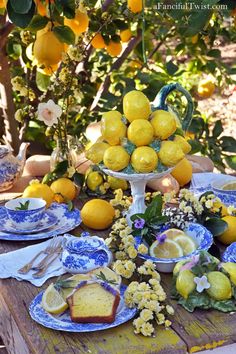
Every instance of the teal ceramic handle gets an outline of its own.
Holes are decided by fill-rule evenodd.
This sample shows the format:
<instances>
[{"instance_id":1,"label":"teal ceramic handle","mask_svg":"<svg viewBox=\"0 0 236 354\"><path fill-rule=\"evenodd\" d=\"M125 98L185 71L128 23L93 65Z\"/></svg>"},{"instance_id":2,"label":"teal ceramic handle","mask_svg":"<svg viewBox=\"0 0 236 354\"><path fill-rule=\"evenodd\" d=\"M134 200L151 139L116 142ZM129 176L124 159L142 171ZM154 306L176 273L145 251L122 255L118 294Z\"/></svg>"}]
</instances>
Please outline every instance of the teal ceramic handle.
<instances>
[{"instance_id":1,"label":"teal ceramic handle","mask_svg":"<svg viewBox=\"0 0 236 354\"><path fill-rule=\"evenodd\" d=\"M182 119L181 120L183 130L186 131L188 128L190 124L192 119L193 111L194 106L192 98L188 91L187 91L178 83L172 83L167 85L163 86L155 98L153 102L153 106L154 110L163 110L168 111L168 106L166 103L167 96L173 91L176 90L181 92L186 98L188 103L187 106L184 118Z\"/></svg>"}]
</instances>

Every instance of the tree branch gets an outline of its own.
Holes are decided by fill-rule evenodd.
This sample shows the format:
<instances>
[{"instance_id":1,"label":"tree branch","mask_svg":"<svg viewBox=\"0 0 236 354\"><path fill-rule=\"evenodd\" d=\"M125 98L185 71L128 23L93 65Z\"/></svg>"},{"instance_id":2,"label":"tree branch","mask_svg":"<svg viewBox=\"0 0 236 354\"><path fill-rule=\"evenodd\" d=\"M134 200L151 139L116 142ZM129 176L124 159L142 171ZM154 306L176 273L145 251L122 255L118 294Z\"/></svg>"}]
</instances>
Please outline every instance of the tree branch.
<instances>
[{"instance_id":1,"label":"tree branch","mask_svg":"<svg viewBox=\"0 0 236 354\"><path fill-rule=\"evenodd\" d=\"M103 94L107 92L109 88L111 81L110 77L113 71L118 70L124 62L125 60L141 40L142 33L141 29L139 29L136 37L132 38L129 43L128 45L122 54L113 64L109 72L104 81L101 85L90 108L91 111L96 111L98 107L98 103Z\"/></svg>"},{"instance_id":2,"label":"tree branch","mask_svg":"<svg viewBox=\"0 0 236 354\"><path fill-rule=\"evenodd\" d=\"M9 34L12 30L14 28L14 24L9 22L10 21L6 22L0 30L0 49L1 51L4 47L6 43L7 38Z\"/></svg>"}]
</instances>

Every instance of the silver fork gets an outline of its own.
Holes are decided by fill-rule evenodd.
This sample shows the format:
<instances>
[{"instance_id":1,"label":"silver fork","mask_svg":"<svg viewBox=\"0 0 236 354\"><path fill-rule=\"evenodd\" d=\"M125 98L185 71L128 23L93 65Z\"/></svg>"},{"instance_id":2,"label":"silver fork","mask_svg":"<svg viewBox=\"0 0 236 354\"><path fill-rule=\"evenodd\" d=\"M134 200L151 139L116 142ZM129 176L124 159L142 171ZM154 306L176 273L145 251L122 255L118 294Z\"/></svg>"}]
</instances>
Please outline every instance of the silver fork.
<instances>
[{"instance_id":1,"label":"silver fork","mask_svg":"<svg viewBox=\"0 0 236 354\"><path fill-rule=\"evenodd\" d=\"M60 254L63 248L62 246L61 246L56 249L56 250L47 261L48 262L45 262L43 267L35 272L32 276L35 278L40 278L44 276L49 267L57 258Z\"/></svg>"},{"instance_id":2,"label":"silver fork","mask_svg":"<svg viewBox=\"0 0 236 354\"><path fill-rule=\"evenodd\" d=\"M54 255L60 250L61 250L62 246L62 241L60 238L57 243L56 241L54 248L53 248L52 252L48 253L38 264L32 266L31 270L37 270L35 271L41 270Z\"/></svg>"},{"instance_id":3,"label":"silver fork","mask_svg":"<svg viewBox=\"0 0 236 354\"><path fill-rule=\"evenodd\" d=\"M31 261L26 264L21 268L17 271L19 272L17 273L24 274L28 273L31 269L33 265L36 260L40 255L44 254L49 255L47 254L52 254L57 246L58 246L58 241L62 241L60 240L58 240L56 236L55 238L53 238L49 245L43 250L37 253L31 260Z\"/></svg>"}]
</instances>

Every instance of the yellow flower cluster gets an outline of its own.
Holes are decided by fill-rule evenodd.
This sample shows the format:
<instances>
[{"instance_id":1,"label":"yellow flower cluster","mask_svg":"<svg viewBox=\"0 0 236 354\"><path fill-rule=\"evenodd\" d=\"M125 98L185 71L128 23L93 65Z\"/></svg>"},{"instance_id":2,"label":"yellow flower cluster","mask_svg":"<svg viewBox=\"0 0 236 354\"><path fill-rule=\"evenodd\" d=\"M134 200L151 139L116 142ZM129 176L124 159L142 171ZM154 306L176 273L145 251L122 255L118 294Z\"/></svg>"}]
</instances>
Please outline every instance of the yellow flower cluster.
<instances>
[{"instance_id":1,"label":"yellow flower cluster","mask_svg":"<svg viewBox=\"0 0 236 354\"><path fill-rule=\"evenodd\" d=\"M155 192L149 192L145 193L145 199L147 202L151 202L153 198L157 197L156 196L161 194L161 192L157 191Z\"/></svg>"},{"instance_id":2,"label":"yellow flower cluster","mask_svg":"<svg viewBox=\"0 0 236 354\"><path fill-rule=\"evenodd\" d=\"M203 211L203 207L201 201L198 200L198 199L193 193L186 189L182 189L179 194L179 199L183 202L180 202L179 209L187 213L193 212L197 214L197 215L201 215ZM192 211L190 211L189 207L186 211L187 204L191 204Z\"/></svg>"},{"instance_id":3,"label":"yellow flower cluster","mask_svg":"<svg viewBox=\"0 0 236 354\"><path fill-rule=\"evenodd\" d=\"M111 199L110 202L112 206L116 207L120 207L125 210L127 210L130 206L132 202L132 197L125 196L122 189L118 189L114 191L114 195L115 195L114 199Z\"/></svg>"}]
</instances>

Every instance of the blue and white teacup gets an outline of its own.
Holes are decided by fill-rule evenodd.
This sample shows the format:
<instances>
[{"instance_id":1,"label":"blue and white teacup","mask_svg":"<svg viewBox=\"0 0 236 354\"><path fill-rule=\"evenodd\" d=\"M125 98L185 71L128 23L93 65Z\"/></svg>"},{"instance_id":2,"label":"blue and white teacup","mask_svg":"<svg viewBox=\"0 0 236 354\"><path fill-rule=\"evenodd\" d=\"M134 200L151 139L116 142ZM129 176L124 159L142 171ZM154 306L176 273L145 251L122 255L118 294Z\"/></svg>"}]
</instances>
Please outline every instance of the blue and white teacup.
<instances>
[{"instance_id":1,"label":"blue and white teacup","mask_svg":"<svg viewBox=\"0 0 236 354\"><path fill-rule=\"evenodd\" d=\"M37 226L43 218L46 207L46 201L40 198L19 198L8 201L5 205L8 216L11 225L17 229L28 230Z\"/></svg>"}]
</instances>

